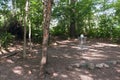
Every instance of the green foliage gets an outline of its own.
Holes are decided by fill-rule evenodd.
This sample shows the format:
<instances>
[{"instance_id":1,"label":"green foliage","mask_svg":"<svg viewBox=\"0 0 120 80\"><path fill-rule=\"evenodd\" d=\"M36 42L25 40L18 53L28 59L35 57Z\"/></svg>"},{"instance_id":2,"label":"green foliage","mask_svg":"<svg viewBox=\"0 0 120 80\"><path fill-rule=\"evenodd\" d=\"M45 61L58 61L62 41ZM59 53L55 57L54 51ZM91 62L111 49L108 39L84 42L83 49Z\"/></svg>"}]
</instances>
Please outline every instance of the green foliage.
<instances>
[{"instance_id":1,"label":"green foliage","mask_svg":"<svg viewBox=\"0 0 120 80\"><path fill-rule=\"evenodd\" d=\"M88 35L88 37L93 38L111 38L113 42L119 43L120 41L120 26L116 27L114 27L111 31L110 30L108 34L107 31L108 33L108 29L104 30L103 30L100 28L93 29L89 30Z\"/></svg>"},{"instance_id":2,"label":"green foliage","mask_svg":"<svg viewBox=\"0 0 120 80\"><path fill-rule=\"evenodd\" d=\"M114 28L112 36L113 43L114 42L120 43L120 26L119 26L115 28Z\"/></svg>"},{"instance_id":3,"label":"green foliage","mask_svg":"<svg viewBox=\"0 0 120 80\"><path fill-rule=\"evenodd\" d=\"M110 34L106 32L107 31L100 28L95 28L97 29L93 29L89 30L88 35L89 37L94 38L110 38Z\"/></svg>"},{"instance_id":4,"label":"green foliage","mask_svg":"<svg viewBox=\"0 0 120 80\"><path fill-rule=\"evenodd\" d=\"M97 32L99 31L96 29L90 29L87 34L87 37L94 38L98 36L97 34L99 34Z\"/></svg>"},{"instance_id":5,"label":"green foliage","mask_svg":"<svg viewBox=\"0 0 120 80\"><path fill-rule=\"evenodd\" d=\"M1 46L6 48L9 44L10 43L14 40L14 36L9 33L5 32L3 33L1 33L0 36L0 44Z\"/></svg>"},{"instance_id":6,"label":"green foliage","mask_svg":"<svg viewBox=\"0 0 120 80\"><path fill-rule=\"evenodd\" d=\"M75 23L75 29L76 35L85 34L89 37L96 38L113 38L111 39L115 42L119 41L120 33L120 28L118 27L116 27L120 25L120 0L75 0L75 2L71 2L74 0L56 0L59 2L54 3L52 9L52 20L56 20L57 22L54 27L53 25L50 31L51 36L56 36L60 37L62 36L67 37L69 36L71 21L73 20ZM31 23L32 31L32 41L35 42L41 43L42 39L42 30L43 14L43 5L42 0L32 0L28 1L30 2L29 8L28 17ZM11 0L1 0L0 3L1 8L0 9L0 26L5 27L2 25L7 24L4 22L8 22L12 21L14 22L12 18L10 17L14 16L11 14L15 13L15 18L23 24L23 20L25 12L24 11L25 4L25 0L12 0L14 4L10 4L13 6L14 10L12 10L8 4L12 3ZM1 37L3 38L1 39L7 39L5 38ZM1 40L4 41L6 40ZM54 25L54 23L52 24ZM2 43L4 43L3 41Z\"/></svg>"},{"instance_id":7,"label":"green foliage","mask_svg":"<svg viewBox=\"0 0 120 80\"><path fill-rule=\"evenodd\" d=\"M41 43L42 41L42 30L38 29L32 29L32 41L36 43Z\"/></svg>"},{"instance_id":8,"label":"green foliage","mask_svg":"<svg viewBox=\"0 0 120 80\"><path fill-rule=\"evenodd\" d=\"M42 13L43 9L42 2L41 0L40 1L36 0L32 0L30 1L30 5L29 9L30 7L29 12L29 18L32 24L32 25L36 25L34 26L35 28L38 27L42 26L43 16L43 11Z\"/></svg>"},{"instance_id":9,"label":"green foliage","mask_svg":"<svg viewBox=\"0 0 120 80\"><path fill-rule=\"evenodd\" d=\"M51 35L56 36L68 36L66 34L66 30L61 26L55 26L57 27L53 27L51 30Z\"/></svg>"}]
</instances>

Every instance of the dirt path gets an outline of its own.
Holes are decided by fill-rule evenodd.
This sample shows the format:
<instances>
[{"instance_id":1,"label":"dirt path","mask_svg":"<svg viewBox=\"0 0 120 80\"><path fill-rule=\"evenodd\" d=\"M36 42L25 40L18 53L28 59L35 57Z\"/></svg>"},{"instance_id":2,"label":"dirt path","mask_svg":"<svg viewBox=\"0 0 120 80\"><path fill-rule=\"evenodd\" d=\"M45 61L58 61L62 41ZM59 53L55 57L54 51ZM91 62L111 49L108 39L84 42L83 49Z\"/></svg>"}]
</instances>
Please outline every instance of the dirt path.
<instances>
[{"instance_id":1,"label":"dirt path","mask_svg":"<svg viewBox=\"0 0 120 80\"><path fill-rule=\"evenodd\" d=\"M78 42L79 44L78 40L66 40L62 41L57 41L57 43L55 43L48 48L48 63L46 71L46 79L44 80L120 80L120 61L119 63L120 57L120 45L112 44L104 42L99 41L97 40L95 41L91 40L86 42L88 43L84 45L82 49L79 47ZM41 51L41 47L40 49L38 44L33 47L32 56L30 54L27 59L24 59L24 60L20 58L21 54L19 54L13 57L0 61L0 80L39 80L38 76L39 70L39 66ZM117 63L109 65L109 67L105 68L98 68L90 69L87 67L79 67L81 68L70 66L73 64L79 63L81 62L98 64L99 63L105 63L110 61L118 61ZM21 45L15 45L18 46L14 50L15 46L9 48L9 50L13 51L19 48L21 51ZM20 51L19 51L20 53L22 52Z\"/></svg>"}]
</instances>

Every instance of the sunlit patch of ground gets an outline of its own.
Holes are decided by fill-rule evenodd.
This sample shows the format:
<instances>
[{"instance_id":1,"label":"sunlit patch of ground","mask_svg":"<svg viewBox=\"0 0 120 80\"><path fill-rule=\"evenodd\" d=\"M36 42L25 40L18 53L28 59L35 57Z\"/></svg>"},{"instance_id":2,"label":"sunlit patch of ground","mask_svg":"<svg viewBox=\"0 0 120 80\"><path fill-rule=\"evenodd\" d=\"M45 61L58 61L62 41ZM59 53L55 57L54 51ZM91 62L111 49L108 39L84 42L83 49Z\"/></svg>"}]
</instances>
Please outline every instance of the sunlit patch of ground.
<instances>
[{"instance_id":1,"label":"sunlit patch of ground","mask_svg":"<svg viewBox=\"0 0 120 80\"><path fill-rule=\"evenodd\" d=\"M82 48L78 40L77 39L75 40L65 40L57 41L51 44L48 48L48 64L46 70L46 79L44 80L120 80L120 63L118 63L115 65L110 65L110 67L109 68L97 69L92 70L85 68L75 68L71 70L66 67L70 66L72 64L76 63L85 62L90 63L88 62L97 63L103 63L107 61L111 61L113 60L115 61L120 59L120 45L108 43L106 42L98 42L98 40L91 41L91 40L86 42L86 44L82 45ZM7 49L10 51L4 50L3 49L1 54L0 52L0 55L7 54L9 54L9 52L16 52L16 51L20 54L12 56L0 62L0 80L39 80L39 65L41 58L41 45L37 44L33 44L31 52L27 46L27 58L25 59L22 58L22 43L16 43L14 44Z\"/></svg>"}]
</instances>

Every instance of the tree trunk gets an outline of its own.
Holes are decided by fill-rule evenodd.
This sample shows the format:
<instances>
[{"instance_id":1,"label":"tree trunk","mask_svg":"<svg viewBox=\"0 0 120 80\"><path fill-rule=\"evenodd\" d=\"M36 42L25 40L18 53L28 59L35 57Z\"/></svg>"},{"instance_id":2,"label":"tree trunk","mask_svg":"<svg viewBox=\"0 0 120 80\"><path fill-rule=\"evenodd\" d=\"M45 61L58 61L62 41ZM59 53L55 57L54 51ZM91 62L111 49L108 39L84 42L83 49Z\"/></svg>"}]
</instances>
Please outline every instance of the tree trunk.
<instances>
[{"instance_id":1,"label":"tree trunk","mask_svg":"<svg viewBox=\"0 0 120 80\"><path fill-rule=\"evenodd\" d=\"M47 60L47 48L48 44L49 32L50 21L51 15L51 14L52 0L44 0L44 6L43 4L44 8L44 9L43 13L44 15L43 19L44 17L43 22L43 36L42 49L42 57L40 65L40 80L44 80L45 75L44 74L45 67Z\"/></svg>"},{"instance_id":2,"label":"tree trunk","mask_svg":"<svg viewBox=\"0 0 120 80\"><path fill-rule=\"evenodd\" d=\"M28 19L28 30L29 30L29 34L28 34L29 42L28 45L29 45L29 50L30 50L30 53L32 51L32 41L31 41L31 34L32 34L32 30L31 30L31 20L30 19ZM28 1L28 6L30 6L30 2ZM29 9L28 10L29 11ZM28 7L29 8L29 7ZM29 12L28 12L29 13Z\"/></svg>"},{"instance_id":3,"label":"tree trunk","mask_svg":"<svg viewBox=\"0 0 120 80\"><path fill-rule=\"evenodd\" d=\"M69 32L70 38L75 38L76 34L75 21L76 23L75 18L75 4L76 0L71 0L70 3L70 4L72 7L71 6L72 11L71 9L70 21L70 25Z\"/></svg>"},{"instance_id":4,"label":"tree trunk","mask_svg":"<svg viewBox=\"0 0 120 80\"><path fill-rule=\"evenodd\" d=\"M71 38L75 38L76 34L75 24L75 20L73 16L72 17L70 21L70 25L69 34Z\"/></svg>"},{"instance_id":5,"label":"tree trunk","mask_svg":"<svg viewBox=\"0 0 120 80\"><path fill-rule=\"evenodd\" d=\"M28 24L29 28L29 46L30 52L32 50L32 46L31 37L31 23L29 19L29 26Z\"/></svg>"},{"instance_id":6,"label":"tree trunk","mask_svg":"<svg viewBox=\"0 0 120 80\"><path fill-rule=\"evenodd\" d=\"M29 1L27 0L26 0L25 11L24 24L24 39L23 52L23 56L25 59L26 55L26 31L27 23L28 11L28 5Z\"/></svg>"},{"instance_id":7,"label":"tree trunk","mask_svg":"<svg viewBox=\"0 0 120 80\"><path fill-rule=\"evenodd\" d=\"M16 14L16 0L12 0L12 13L14 17Z\"/></svg>"}]
</instances>

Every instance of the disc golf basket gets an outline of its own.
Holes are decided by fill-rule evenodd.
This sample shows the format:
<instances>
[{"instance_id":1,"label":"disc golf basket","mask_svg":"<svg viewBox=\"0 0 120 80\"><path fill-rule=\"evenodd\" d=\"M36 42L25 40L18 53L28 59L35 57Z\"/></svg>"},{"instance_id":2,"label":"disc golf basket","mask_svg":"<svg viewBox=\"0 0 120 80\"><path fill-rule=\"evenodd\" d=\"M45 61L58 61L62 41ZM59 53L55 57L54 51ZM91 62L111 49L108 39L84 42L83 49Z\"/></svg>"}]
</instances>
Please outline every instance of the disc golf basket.
<instances>
[{"instance_id":1,"label":"disc golf basket","mask_svg":"<svg viewBox=\"0 0 120 80\"><path fill-rule=\"evenodd\" d=\"M85 45L86 45L86 41L87 37L86 37L82 34L80 35L78 41L79 39L79 48L83 50L87 48Z\"/></svg>"}]
</instances>

